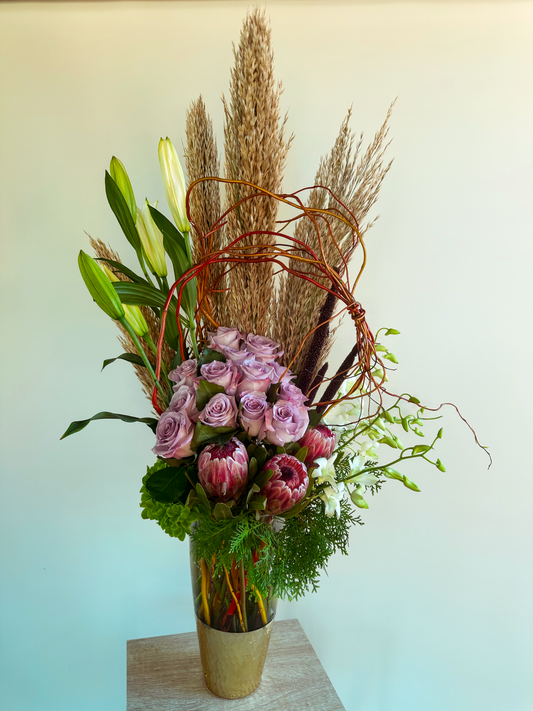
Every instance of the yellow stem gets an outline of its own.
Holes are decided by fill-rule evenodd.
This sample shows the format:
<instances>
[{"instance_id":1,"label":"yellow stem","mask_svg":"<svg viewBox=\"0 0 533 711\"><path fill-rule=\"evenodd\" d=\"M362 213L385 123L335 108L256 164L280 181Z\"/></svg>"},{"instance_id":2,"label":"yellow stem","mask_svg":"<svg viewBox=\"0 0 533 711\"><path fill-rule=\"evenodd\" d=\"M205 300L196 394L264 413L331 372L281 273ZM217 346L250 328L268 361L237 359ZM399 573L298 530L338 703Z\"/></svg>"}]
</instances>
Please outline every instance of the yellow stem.
<instances>
[{"instance_id":1,"label":"yellow stem","mask_svg":"<svg viewBox=\"0 0 533 711\"><path fill-rule=\"evenodd\" d=\"M253 590L257 598L258 605L262 621L265 626L267 625L267 617L262 597L258 590L253 586L252 585L252 590Z\"/></svg>"},{"instance_id":2,"label":"yellow stem","mask_svg":"<svg viewBox=\"0 0 533 711\"><path fill-rule=\"evenodd\" d=\"M245 630L241 610L238 600L233 590L228 572L224 565L224 569L228 586L231 594L236 605L240 623L243 633Z\"/></svg>"},{"instance_id":3,"label":"yellow stem","mask_svg":"<svg viewBox=\"0 0 533 711\"><path fill-rule=\"evenodd\" d=\"M201 564L201 571L202 577L201 588L204 618L207 625L211 627L210 612L208 602L208 594L207 596L209 582L207 565L203 557L200 562Z\"/></svg>"}]
</instances>

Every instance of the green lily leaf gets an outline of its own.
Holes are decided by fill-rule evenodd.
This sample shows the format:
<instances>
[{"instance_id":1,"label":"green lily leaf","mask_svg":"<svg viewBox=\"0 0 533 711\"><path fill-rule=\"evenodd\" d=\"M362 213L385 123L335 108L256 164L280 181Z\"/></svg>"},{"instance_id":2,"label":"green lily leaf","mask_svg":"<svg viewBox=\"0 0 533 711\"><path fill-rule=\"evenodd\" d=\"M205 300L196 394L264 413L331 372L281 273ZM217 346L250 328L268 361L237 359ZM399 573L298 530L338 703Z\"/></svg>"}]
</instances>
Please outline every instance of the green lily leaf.
<instances>
[{"instance_id":1,"label":"green lily leaf","mask_svg":"<svg viewBox=\"0 0 533 711\"><path fill-rule=\"evenodd\" d=\"M122 229L127 239L133 247L138 255L141 253L141 243L129 208L118 186L110 175L106 170L105 177L105 189L107 198L110 206Z\"/></svg>"},{"instance_id":2,"label":"green lily leaf","mask_svg":"<svg viewBox=\"0 0 533 711\"><path fill-rule=\"evenodd\" d=\"M199 386L197 391L196 406L199 411L201 411L213 396L218 393L223 393L224 389L222 386L211 383L204 380L199 380Z\"/></svg>"},{"instance_id":3,"label":"green lily leaf","mask_svg":"<svg viewBox=\"0 0 533 711\"><path fill-rule=\"evenodd\" d=\"M149 205L149 210L154 221L161 232L171 238L181 249L186 254L186 247L184 238L182 234L166 216L161 213L154 206Z\"/></svg>"},{"instance_id":4,"label":"green lily leaf","mask_svg":"<svg viewBox=\"0 0 533 711\"><path fill-rule=\"evenodd\" d=\"M143 278L138 275L130 269L121 263L110 259L104 258L95 258L96 261L101 261L107 263L112 269L112 271L116 272L121 273L126 276L130 279L135 283L143 284L149 286L150 286L149 282Z\"/></svg>"},{"instance_id":5,"label":"green lily leaf","mask_svg":"<svg viewBox=\"0 0 533 711\"><path fill-rule=\"evenodd\" d=\"M180 501L184 504L191 486L186 474L187 469L192 468L191 465L182 465L178 467L171 466L154 472L147 480L145 485L153 500L163 503L175 503Z\"/></svg>"},{"instance_id":6,"label":"green lily leaf","mask_svg":"<svg viewBox=\"0 0 533 711\"><path fill-rule=\"evenodd\" d=\"M85 420L72 422L60 439L63 439L82 430L92 421L106 419L117 419L127 423L140 422L148 425L155 434L158 419L146 417L144 418L138 418L126 415L118 414L107 412L100 412L94 416Z\"/></svg>"},{"instance_id":7,"label":"green lily leaf","mask_svg":"<svg viewBox=\"0 0 533 711\"><path fill-rule=\"evenodd\" d=\"M114 362L118 360L123 360L139 366L146 367L142 359L138 354L130 353L123 353L115 358L107 359L103 361L102 371L109 365Z\"/></svg>"}]
</instances>

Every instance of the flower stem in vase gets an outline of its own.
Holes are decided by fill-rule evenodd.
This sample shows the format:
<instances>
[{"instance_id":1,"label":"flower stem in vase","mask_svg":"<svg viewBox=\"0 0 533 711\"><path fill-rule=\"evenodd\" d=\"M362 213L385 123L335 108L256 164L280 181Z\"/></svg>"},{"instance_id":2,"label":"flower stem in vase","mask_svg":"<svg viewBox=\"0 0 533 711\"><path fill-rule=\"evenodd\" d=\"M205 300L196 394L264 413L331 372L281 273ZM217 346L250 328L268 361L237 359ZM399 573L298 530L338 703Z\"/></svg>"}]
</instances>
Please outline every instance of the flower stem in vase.
<instances>
[{"instance_id":1,"label":"flower stem in vase","mask_svg":"<svg viewBox=\"0 0 533 711\"><path fill-rule=\"evenodd\" d=\"M246 581L243 561L241 561L240 566L240 579L241 599L241 603L243 619L243 623L245 631L248 631L248 623L246 607Z\"/></svg>"}]
</instances>

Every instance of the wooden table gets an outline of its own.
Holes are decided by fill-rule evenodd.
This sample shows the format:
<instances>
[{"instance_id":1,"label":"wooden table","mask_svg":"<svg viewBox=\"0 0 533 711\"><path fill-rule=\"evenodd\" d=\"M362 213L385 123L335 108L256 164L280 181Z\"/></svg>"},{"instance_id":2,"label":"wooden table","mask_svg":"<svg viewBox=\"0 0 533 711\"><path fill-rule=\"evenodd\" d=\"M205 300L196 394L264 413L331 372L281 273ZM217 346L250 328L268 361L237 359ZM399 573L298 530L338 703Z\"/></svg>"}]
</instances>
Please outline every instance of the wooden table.
<instances>
[{"instance_id":1,"label":"wooden table","mask_svg":"<svg viewBox=\"0 0 533 711\"><path fill-rule=\"evenodd\" d=\"M239 700L225 700L212 695L204 685L196 633L190 633L133 640L127 642L127 711L301 711L307 709L314 711L346 711L343 706L299 622L294 620L274 622L270 645L261 684L256 692L250 696Z\"/></svg>"}]
</instances>

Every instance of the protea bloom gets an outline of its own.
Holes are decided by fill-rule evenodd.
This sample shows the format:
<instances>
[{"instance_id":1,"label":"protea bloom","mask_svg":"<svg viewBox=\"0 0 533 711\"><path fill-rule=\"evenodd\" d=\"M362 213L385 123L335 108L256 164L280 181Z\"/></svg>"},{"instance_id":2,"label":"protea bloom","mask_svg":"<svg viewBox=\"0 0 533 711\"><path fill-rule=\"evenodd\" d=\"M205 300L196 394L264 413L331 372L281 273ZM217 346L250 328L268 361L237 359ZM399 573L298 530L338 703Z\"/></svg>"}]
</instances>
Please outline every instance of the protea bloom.
<instances>
[{"instance_id":1,"label":"protea bloom","mask_svg":"<svg viewBox=\"0 0 533 711\"><path fill-rule=\"evenodd\" d=\"M237 499L248 479L248 454L245 446L237 438L232 438L229 442L223 445L212 444L205 447L198 459L198 475L199 481L209 496L225 501L231 498Z\"/></svg>"},{"instance_id":2,"label":"protea bloom","mask_svg":"<svg viewBox=\"0 0 533 711\"><path fill-rule=\"evenodd\" d=\"M305 496L309 482L306 466L292 455L284 454L278 454L264 464L263 470L273 470L274 474L260 492L267 497L266 510L272 514L279 514L289 510Z\"/></svg>"},{"instance_id":3,"label":"protea bloom","mask_svg":"<svg viewBox=\"0 0 533 711\"><path fill-rule=\"evenodd\" d=\"M299 442L301 447L307 447L308 450L305 462L308 466L319 458L329 459L332 455L336 445L337 437L329 428L324 425L319 425L308 430Z\"/></svg>"}]
</instances>

